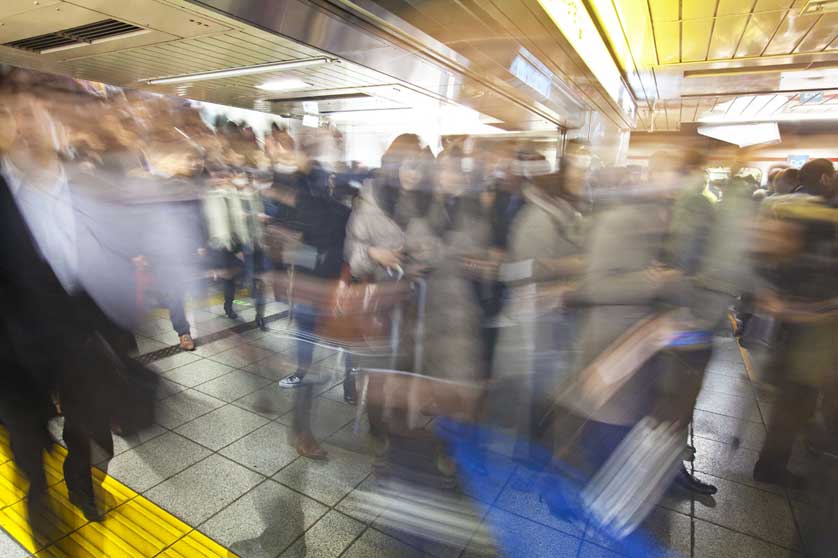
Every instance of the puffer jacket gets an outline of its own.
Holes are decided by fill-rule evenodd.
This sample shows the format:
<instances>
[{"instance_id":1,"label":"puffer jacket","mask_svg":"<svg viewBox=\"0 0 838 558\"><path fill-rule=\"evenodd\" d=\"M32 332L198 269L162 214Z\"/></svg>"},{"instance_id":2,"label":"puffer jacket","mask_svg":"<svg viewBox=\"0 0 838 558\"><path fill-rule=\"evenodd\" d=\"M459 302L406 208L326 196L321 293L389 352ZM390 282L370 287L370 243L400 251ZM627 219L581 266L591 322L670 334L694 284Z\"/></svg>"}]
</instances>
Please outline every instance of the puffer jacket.
<instances>
[{"instance_id":1,"label":"puffer jacket","mask_svg":"<svg viewBox=\"0 0 838 558\"><path fill-rule=\"evenodd\" d=\"M370 248L379 247L394 250L403 250L405 243L405 233L392 217L388 216L380 206L375 195L375 189L380 186L373 180L367 180L364 185L359 196L356 200L347 225L344 252L345 261L348 263L353 276L357 278L373 278L377 280L387 279L387 272L378 263L371 259L368 252Z\"/></svg>"}]
</instances>

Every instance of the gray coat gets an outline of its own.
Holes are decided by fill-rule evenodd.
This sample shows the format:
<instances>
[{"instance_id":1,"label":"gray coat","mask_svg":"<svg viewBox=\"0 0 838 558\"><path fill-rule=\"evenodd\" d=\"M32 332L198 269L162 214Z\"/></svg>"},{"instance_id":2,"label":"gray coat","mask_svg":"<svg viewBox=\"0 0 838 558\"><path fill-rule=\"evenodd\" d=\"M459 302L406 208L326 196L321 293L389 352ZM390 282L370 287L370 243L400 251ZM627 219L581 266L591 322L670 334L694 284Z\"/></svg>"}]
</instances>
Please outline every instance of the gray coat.
<instances>
[{"instance_id":1,"label":"gray coat","mask_svg":"<svg viewBox=\"0 0 838 558\"><path fill-rule=\"evenodd\" d=\"M577 370L582 370L633 326L654 311L654 304L663 287L661 283L651 280L648 271L662 256L668 230L670 208L663 203L636 201L610 208L599 215L594 223L589 244L589 258L586 276L574 297L585 304L578 340L579 349ZM579 414L609 424L632 425L650 410L654 395L656 374L652 366L644 366L600 409L593 411L577 401L563 401L569 408Z\"/></svg>"},{"instance_id":2,"label":"gray coat","mask_svg":"<svg viewBox=\"0 0 838 558\"><path fill-rule=\"evenodd\" d=\"M360 278L374 277L379 280L387 277L386 271L376 262L370 258L368 250L373 247L380 247L395 250L403 250L405 243L405 235L402 229L379 205L374 192L375 185L373 181L367 181L362 188L360 196L356 200L347 225L347 231L344 247L344 254L345 260L349 265L353 276Z\"/></svg>"},{"instance_id":3,"label":"gray coat","mask_svg":"<svg viewBox=\"0 0 838 558\"><path fill-rule=\"evenodd\" d=\"M433 234L436 242L435 248L426 252L431 270L427 275L428 300L426 310L424 372L432 376L457 381L476 381L483 376L482 371L484 364L481 339L482 334L481 311L478 300L478 291L471 277L464 274L461 262L463 256L479 256L487 254L489 237L488 221L479 204L462 201L451 223L441 200L436 200L430 210L427 219L414 220L408 228L411 243L423 234ZM434 244L434 240L428 240L423 243L429 247Z\"/></svg>"},{"instance_id":4,"label":"gray coat","mask_svg":"<svg viewBox=\"0 0 838 558\"><path fill-rule=\"evenodd\" d=\"M538 393L550 398L561 379L570 371L570 352L574 337L574 320L566 313L553 309L546 311L537 307L533 298L525 295L533 293L540 282L558 279L539 263L545 260L556 260L580 254L583 250L586 220L565 200L545 196L537 188L528 188L523 191L525 203L511 227L507 262L502 266L501 275L508 285L510 295L504 308L496 351L493 372L494 386L490 393L492 411L495 419L503 423L515 423L521 432L530 432L530 422L538 413Z\"/></svg>"}]
</instances>

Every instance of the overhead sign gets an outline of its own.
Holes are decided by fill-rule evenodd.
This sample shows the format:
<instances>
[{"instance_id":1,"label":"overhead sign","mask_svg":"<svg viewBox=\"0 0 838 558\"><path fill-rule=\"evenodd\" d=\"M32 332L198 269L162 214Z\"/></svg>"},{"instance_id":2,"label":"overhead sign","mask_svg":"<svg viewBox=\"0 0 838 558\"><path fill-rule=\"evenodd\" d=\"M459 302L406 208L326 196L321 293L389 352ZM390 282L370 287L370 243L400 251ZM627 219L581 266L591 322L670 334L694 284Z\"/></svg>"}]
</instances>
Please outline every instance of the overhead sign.
<instances>
[{"instance_id":1,"label":"overhead sign","mask_svg":"<svg viewBox=\"0 0 838 558\"><path fill-rule=\"evenodd\" d=\"M789 155L787 158L787 162L788 166L792 168L799 169L809 160L809 155Z\"/></svg>"},{"instance_id":2,"label":"overhead sign","mask_svg":"<svg viewBox=\"0 0 838 558\"><path fill-rule=\"evenodd\" d=\"M822 91L818 91L816 92L801 92L799 95L799 100L800 104L819 104L823 102L824 95Z\"/></svg>"},{"instance_id":3,"label":"overhead sign","mask_svg":"<svg viewBox=\"0 0 838 558\"><path fill-rule=\"evenodd\" d=\"M550 97L552 84L550 78L540 71L521 54L515 57L510 68L510 72L520 80L546 98Z\"/></svg>"}]
</instances>

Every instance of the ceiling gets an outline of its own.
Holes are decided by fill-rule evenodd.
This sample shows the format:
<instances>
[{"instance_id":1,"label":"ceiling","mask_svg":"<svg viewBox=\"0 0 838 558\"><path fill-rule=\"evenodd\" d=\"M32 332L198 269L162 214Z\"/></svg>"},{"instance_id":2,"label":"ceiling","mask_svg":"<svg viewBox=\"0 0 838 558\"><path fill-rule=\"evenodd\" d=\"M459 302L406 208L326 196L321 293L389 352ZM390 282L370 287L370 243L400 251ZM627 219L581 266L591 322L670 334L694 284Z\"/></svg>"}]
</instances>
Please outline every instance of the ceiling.
<instances>
[{"instance_id":1,"label":"ceiling","mask_svg":"<svg viewBox=\"0 0 838 558\"><path fill-rule=\"evenodd\" d=\"M125 3L108 0L0 0L0 62L105 83L284 115L303 116L303 100L322 99L318 109L324 113L365 110L457 106L458 99L440 93L441 73L358 28L347 27L334 32L327 27L329 21L318 11L291 11L287 0L269 1L263 7L266 13L282 16L283 23L309 33L310 40L295 40L292 36L247 23L244 19L185 0L134 0ZM270 73L161 85L148 85L147 79L315 57L329 56L335 63ZM43 44L74 43L65 36L80 26L95 26L109 18L127 25L134 32L88 43L82 41L56 49L37 51L19 49L21 39ZM512 129L528 129L530 122L544 122L544 117L531 112L524 102L509 110L497 102L498 114L478 114L482 122L503 124ZM376 52L408 71L402 75L373 68L371 64L353 62L357 53ZM268 92L256 87L273 79L287 80L295 77L309 86L292 91ZM325 39L344 42L344 51L322 44ZM239 7L246 2L232 2Z\"/></svg>"},{"instance_id":2,"label":"ceiling","mask_svg":"<svg viewBox=\"0 0 838 558\"><path fill-rule=\"evenodd\" d=\"M808 90L838 90L838 76L832 75L831 70L838 67L838 11L818 11L806 0L590 0L590 5L638 101L638 128L649 130L677 130L681 122L697 121L714 107L736 97L742 98L737 106L750 106L742 117L762 119L782 114L787 118L804 110L796 108L794 92ZM766 93L783 91L788 101L782 105ZM809 113L828 110L826 101L820 109L806 108Z\"/></svg>"}]
</instances>

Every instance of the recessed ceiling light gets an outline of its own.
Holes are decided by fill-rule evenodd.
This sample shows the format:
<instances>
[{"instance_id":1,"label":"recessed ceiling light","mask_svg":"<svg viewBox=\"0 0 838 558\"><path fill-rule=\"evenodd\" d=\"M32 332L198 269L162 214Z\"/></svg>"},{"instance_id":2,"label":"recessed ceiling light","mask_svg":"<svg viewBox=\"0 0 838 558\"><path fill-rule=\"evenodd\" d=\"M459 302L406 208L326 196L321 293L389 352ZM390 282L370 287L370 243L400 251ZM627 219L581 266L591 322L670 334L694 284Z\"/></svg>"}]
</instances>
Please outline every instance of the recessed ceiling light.
<instances>
[{"instance_id":1,"label":"recessed ceiling light","mask_svg":"<svg viewBox=\"0 0 838 558\"><path fill-rule=\"evenodd\" d=\"M210 80L288 70L339 62L338 60L325 57L316 57L316 58L292 60L232 68L172 76L166 76L141 80L150 85L158 85L174 83Z\"/></svg>"},{"instance_id":2,"label":"recessed ceiling light","mask_svg":"<svg viewBox=\"0 0 838 558\"><path fill-rule=\"evenodd\" d=\"M303 89L311 87L313 85L300 79L291 78L289 79L282 79L269 81L256 86L259 89L269 91L290 91Z\"/></svg>"}]
</instances>

